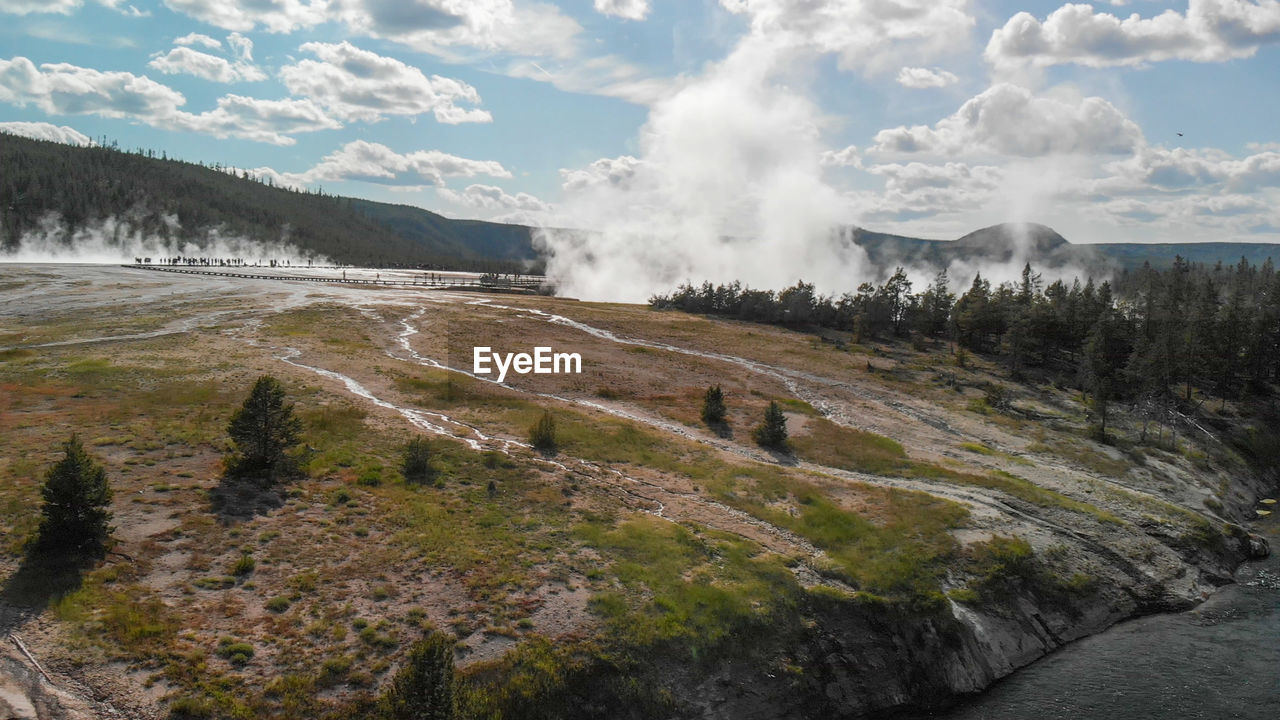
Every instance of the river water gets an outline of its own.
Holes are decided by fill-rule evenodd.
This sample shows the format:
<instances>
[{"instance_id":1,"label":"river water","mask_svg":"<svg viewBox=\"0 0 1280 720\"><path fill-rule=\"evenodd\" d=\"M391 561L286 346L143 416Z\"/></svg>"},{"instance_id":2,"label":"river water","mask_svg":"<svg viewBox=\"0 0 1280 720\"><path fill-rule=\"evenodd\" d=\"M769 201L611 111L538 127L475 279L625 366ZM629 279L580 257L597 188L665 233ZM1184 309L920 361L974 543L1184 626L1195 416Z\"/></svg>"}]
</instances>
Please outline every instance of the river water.
<instances>
[{"instance_id":1,"label":"river water","mask_svg":"<svg viewBox=\"0 0 1280 720\"><path fill-rule=\"evenodd\" d=\"M1243 565L1236 573L1237 584L1224 587L1197 608L1183 613L1151 616L1122 623L1107 631L1072 644L1006 678L981 695L947 712L932 716L945 720L1124 720L1223 719L1274 720L1280 717L1280 525L1271 518L1255 531L1267 536L1273 549L1272 557Z\"/></svg>"}]
</instances>

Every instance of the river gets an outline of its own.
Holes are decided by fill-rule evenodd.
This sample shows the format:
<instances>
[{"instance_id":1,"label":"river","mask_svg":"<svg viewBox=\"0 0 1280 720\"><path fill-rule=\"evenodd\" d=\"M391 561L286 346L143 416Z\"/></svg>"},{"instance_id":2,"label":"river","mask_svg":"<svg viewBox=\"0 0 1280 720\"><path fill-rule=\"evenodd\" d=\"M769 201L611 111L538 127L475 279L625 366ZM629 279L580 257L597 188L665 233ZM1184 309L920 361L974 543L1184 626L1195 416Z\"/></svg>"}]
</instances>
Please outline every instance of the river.
<instances>
[{"instance_id":1,"label":"river","mask_svg":"<svg viewBox=\"0 0 1280 720\"><path fill-rule=\"evenodd\" d=\"M1268 537L1274 552L1269 558L1244 564L1236 573L1236 584L1219 589L1209 600L1188 612L1149 616L1120 624L1105 632L1076 642L1002 680L984 693L947 712L929 716L941 720L1114 720L1280 719L1280 523L1270 517L1253 530Z\"/></svg>"}]
</instances>

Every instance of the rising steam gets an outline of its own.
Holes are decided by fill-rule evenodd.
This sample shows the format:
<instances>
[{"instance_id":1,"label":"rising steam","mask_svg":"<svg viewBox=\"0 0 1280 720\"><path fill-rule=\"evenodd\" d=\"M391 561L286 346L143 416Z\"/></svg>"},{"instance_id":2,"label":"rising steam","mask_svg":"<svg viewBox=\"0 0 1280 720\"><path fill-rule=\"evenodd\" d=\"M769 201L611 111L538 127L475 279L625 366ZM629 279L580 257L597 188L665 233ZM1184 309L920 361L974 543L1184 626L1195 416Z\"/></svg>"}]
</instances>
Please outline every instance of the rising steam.
<instances>
[{"instance_id":1,"label":"rising steam","mask_svg":"<svg viewBox=\"0 0 1280 720\"><path fill-rule=\"evenodd\" d=\"M822 179L820 132L822 117L815 105L793 87L804 80L789 74L796 52L755 34L742 41L730 56L665 100L655 104L640 134L640 158L627 163L626 172L569 186L561 215L586 232L541 229L534 240L549 257L547 273L562 293L586 299L641 302L684 281L743 282L756 287L781 287L804 279L827 291L848 290L867 274L866 254L839 229L848 225L848 204Z\"/></svg>"},{"instance_id":2,"label":"rising steam","mask_svg":"<svg viewBox=\"0 0 1280 720\"><path fill-rule=\"evenodd\" d=\"M128 217L112 217L84 224L72 229L55 213L43 217L37 227L23 234L15 247L0 250L0 263L72 263L105 264L133 263L136 258L151 257L155 262L168 257L237 258L249 263L267 263L272 260L297 264L333 264L327 257L296 247L287 241L287 236L276 242L266 243L226 233L215 227L196 233L182 233L175 216L166 216L167 237L142 230L136 219Z\"/></svg>"}]
</instances>

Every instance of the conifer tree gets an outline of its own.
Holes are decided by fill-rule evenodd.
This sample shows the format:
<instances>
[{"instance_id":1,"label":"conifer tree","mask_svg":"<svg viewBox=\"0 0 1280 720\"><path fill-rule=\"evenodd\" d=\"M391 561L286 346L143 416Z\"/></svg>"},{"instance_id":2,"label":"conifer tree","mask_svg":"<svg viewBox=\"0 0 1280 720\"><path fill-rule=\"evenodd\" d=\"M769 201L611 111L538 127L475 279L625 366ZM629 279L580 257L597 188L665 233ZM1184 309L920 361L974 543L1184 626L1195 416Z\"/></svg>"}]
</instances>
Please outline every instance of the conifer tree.
<instances>
[{"instance_id":1,"label":"conifer tree","mask_svg":"<svg viewBox=\"0 0 1280 720\"><path fill-rule=\"evenodd\" d=\"M81 560L102 557L112 528L108 525L111 515L107 508L112 496L104 468L89 456L75 435L63 444L64 457L47 472L41 492L43 503L34 549L40 554Z\"/></svg>"},{"instance_id":2,"label":"conifer tree","mask_svg":"<svg viewBox=\"0 0 1280 720\"><path fill-rule=\"evenodd\" d=\"M541 416L530 429L530 443L534 448L543 452L554 452L557 447L556 429L554 419L549 411L544 410Z\"/></svg>"},{"instance_id":3,"label":"conifer tree","mask_svg":"<svg viewBox=\"0 0 1280 720\"><path fill-rule=\"evenodd\" d=\"M243 406L234 413L228 425L228 431L236 450L227 461L227 469L234 476L253 477L268 485L296 473L296 461L287 453L299 443L302 429L301 421L293 415L293 405L284 403L285 393L279 381L271 376L262 376L255 383Z\"/></svg>"},{"instance_id":4,"label":"conifer tree","mask_svg":"<svg viewBox=\"0 0 1280 720\"><path fill-rule=\"evenodd\" d=\"M763 423L755 429L753 436L757 444L764 447L783 451L787 450L787 439L786 418L781 408L776 401L772 401L765 412Z\"/></svg>"},{"instance_id":5,"label":"conifer tree","mask_svg":"<svg viewBox=\"0 0 1280 720\"><path fill-rule=\"evenodd\" d=\"M451 720L456 717L457 709L455 694L454 640L442 632L431 632L426 638L414 644L404 662L380 700L381 717L386 720Z\"/></svg>"},{"instance_id":6,"label":"conifer tree","mask_svg":"<svg viewBox=\"0 0 1280 720\"><path fill-rule=\"evenodd\" d=\"M701 414L702 419L709 425L716 425L725 423L727 411L721 386L717 385L708 388L704 395L704 401Z\"/></svg>"}]
</instances>

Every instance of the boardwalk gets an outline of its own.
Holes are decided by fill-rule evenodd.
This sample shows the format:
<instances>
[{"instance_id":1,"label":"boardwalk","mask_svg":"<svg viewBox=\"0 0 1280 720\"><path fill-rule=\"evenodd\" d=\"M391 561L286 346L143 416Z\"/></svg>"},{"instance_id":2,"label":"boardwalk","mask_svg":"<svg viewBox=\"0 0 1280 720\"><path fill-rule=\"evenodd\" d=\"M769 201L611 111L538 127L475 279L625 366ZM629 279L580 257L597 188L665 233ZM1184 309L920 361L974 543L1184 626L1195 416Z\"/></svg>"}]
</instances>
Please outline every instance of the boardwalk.
<instances>
[{"instance_id":1,"label":"boardwalk","mask_svg":"<svg viewBox=\"0 0 1280 720\"><path fill-rule=\"evenodd\" d=\"M511 276L489 276L481 275L466 277L441 272L419 271L409 279L381 279L380 273L373 279L357 277L331 277L325 276L281 274L278 268L272 268L270 273L238 272L223 268L168 266L140 264L124 264L124 268L162 272L250 279L259 279L399 287L452 288L471 288L533 292L537 292L544 282L544 277L531 275ZM408 271L394 270L402 274ZM360 272L369 272L361 268Z\"/></svg>"}]
</instances>

